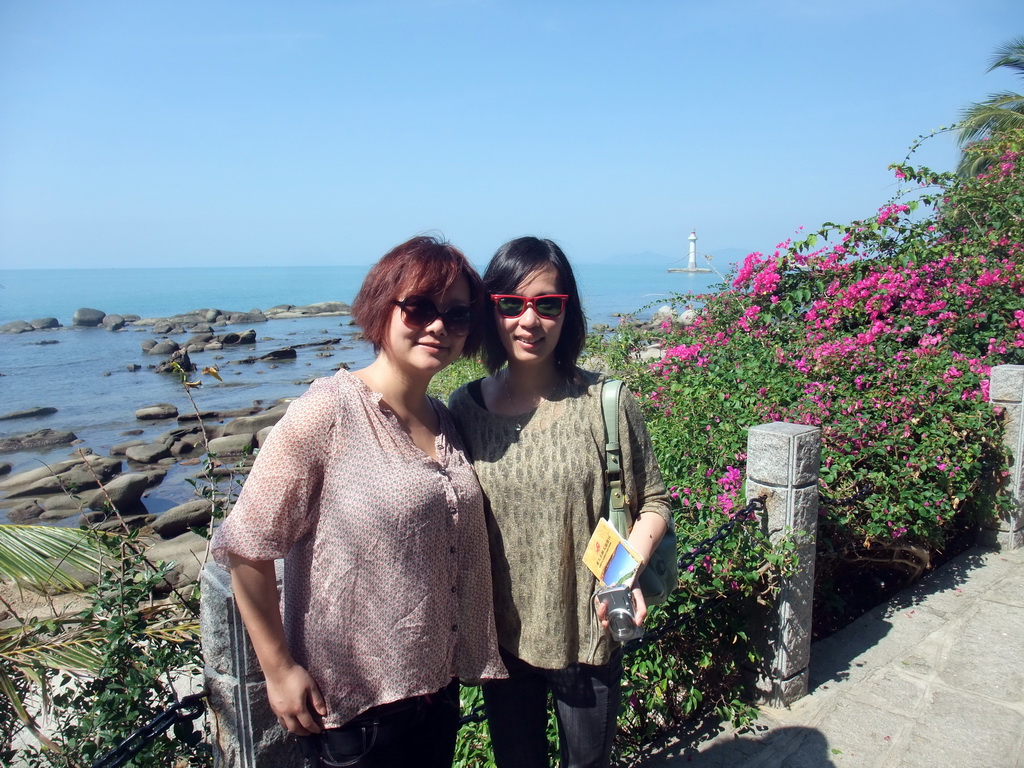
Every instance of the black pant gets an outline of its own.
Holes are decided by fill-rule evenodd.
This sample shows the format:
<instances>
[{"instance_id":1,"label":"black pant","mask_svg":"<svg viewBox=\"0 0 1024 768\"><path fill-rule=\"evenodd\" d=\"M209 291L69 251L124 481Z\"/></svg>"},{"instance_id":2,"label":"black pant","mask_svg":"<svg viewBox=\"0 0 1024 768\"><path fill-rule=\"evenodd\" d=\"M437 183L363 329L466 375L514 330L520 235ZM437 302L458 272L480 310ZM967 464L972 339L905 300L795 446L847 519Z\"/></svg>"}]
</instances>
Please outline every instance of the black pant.
<instances>
[{"instance_id":1,"label":"black pant","mask_svg":"<svg viewBox=\"0 0 1024 768\"><path fill-rule=\"evenodd\" d=\"M319 752L319 766L326 768L404 768L411 766L430 768L452 768L460 712L459 682L454 680L447 687L435 693L378 706L364 712L339 728L328 729L310 738Z\"/></svg>"},{"instance_id":2,"label":"black pant","mask_svg":"<svg viewBox=\"0 0 1024 768\"><path fill-rule=\"evenodd\" d=\"M534 667L501 649L502 658L509 673L509 679L490 681L483 685L485 706L496 763L501 768L547 768L549 764L546 728L548 719L548 693L553 697L558 725L561 768L604 768L610 764L610 755L616 728L621 690L622 660L621 649L615 651L609 663L601 666L573 664L563 669L551 670Z\"/></svg>"}]
</instances>

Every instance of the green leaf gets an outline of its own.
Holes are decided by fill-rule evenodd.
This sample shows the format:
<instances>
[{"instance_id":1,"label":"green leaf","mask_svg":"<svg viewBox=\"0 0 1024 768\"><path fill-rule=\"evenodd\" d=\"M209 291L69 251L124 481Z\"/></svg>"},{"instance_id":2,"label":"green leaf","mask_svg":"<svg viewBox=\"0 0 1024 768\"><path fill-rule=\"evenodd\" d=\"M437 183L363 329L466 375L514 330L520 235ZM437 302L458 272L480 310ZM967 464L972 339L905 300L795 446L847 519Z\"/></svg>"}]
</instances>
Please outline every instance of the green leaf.
<instances>
[{"instance_id":1,"label":"green leaf","mask_svg":"<svg viewBox=\"0 0 1024 768\"><path fill-rule=\"evenodd\" d=\"M116 535L88 530L43 526L0 524L0 575L22 585L40 588L55 587L70 590L82 589L81 582L62 567L92 571L103 569L107 552L103 542L117 541Z\"/></svg>"}]
</instances>

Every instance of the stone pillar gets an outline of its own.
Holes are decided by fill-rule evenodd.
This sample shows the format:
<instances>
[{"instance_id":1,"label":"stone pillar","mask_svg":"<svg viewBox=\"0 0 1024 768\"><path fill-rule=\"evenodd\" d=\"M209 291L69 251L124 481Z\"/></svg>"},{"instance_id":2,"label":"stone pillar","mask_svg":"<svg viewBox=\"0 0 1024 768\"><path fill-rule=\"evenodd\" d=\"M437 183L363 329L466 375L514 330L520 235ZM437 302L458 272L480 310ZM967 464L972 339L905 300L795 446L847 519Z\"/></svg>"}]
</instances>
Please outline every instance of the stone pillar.
<instances>
[{"instance_id":1,"label":"stone pillar","mask_svg":"<svg viewBox=\"0 0 1024 768\"><path fill-rule=\"evenodd\" d=\"M270 709L267 701L264 678L236 605L229 572L217 563L209 562L201 573L201 629L205 683L208 694L208 713L214 756L214 768L275 768L305 765L295 739L287 735Z\"/></svg>"},{"instance_id":2,"label":"stone pillar","mask_svg":"<svg viewBox=\"0 0 1024 768\"><path fill-rule=\"evenodd\" d=\"M1003 409L1003 443L1009 454L1009 476L1002 491L1010 497L1011 509L984 527L982 533L982 543L1002 549L1014 549L1024 546L1024 365L1001 365L992 368L990 376L990 403Z\"/></svg>"},{"instance_id":3,"label":"stone pillar","mask_svg":"<svg viewBox=\"0 0 1024 768\"><path fill-rule=\"evenodd\" d=\"M762 670L755 685L758 702L774 707L785 707L807 694L818 514L818 483L820 464L821 437L819 428L780 422L750 427L748 434L746 499L766 497L765 524L773 542L787 536L795 545L798 569L782 581L774 606L762 615Z\"/></svg>"}]
</instances>

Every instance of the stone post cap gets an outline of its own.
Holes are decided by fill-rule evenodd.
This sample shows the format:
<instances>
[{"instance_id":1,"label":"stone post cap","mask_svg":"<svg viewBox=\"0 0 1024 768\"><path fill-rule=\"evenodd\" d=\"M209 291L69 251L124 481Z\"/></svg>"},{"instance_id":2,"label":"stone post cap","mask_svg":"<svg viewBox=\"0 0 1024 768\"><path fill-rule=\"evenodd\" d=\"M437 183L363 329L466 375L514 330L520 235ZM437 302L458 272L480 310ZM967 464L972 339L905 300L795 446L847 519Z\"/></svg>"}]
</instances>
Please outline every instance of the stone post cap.
<instances>
[{"instance_id":1,"label":"stone post cap","mask_svg":"<svg viewBox=\"0 0 1024 768\"><path fill-rule=\"evenodd\" d=\"M780 422L751 426L748 431L747 452L747 474L749 479L770 487L801 487L817 484L820 465L820 427Z\"/></svg>"},{"instance_id":2,"label":"stone post cap","mask_svg":"<svg viewBox=\"0 0 1024 768\"><path fill-rule=\"evenodd\" d=\"M1024 396L1024 365L999 365L992 368L990 374L990 401L994 403L1021 403Z\"/></svg>"}]
</instances>

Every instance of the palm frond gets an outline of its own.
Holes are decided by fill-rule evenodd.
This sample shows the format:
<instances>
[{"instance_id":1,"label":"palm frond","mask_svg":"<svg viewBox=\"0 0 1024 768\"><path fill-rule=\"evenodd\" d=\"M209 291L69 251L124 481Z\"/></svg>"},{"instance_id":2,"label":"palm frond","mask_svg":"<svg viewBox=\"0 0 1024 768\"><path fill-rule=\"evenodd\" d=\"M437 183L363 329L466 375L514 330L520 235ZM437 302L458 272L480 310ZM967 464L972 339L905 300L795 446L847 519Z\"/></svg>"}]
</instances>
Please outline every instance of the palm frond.
<instances>
[{"instance_id":1,"label":"palm frond","mask_svg":"<svg viewBox=\"0 0 1024 768\"><path fill-rule=\"evenodd\" d=\"M41 731L33 714L41 705L44 710L49 697L49 690L44 669L54 669L82 672L98 669L102 661L106 637L104 633L81 628L51 636L49 630L52 623L33 620L21 626L0 630L0 697L7 699L18 718L35 738L49 749L59 751L59 747ZM26 695L30 690L39 698L35 705L30 705Z\"/></svg>"},{"instance_id":2,"label":"palm frond","mask_svg":"<svg viewBox=\"0 0 1024 768\"><path fill-rule=\"evenodd\" d=\"M994 53L989 67L987 71L990 72L1000 68L1007 68L1015 71L1020 74L1024 75L1024 36L1012 40L997 49Z\"/></svg>"},{"instance_id":3,"label":"palm frond","mask_svg":"<svg viewBox=\"0 0 1024 768\"><path fill-rule=\"evenodd\" d=\"M0 524L0 576L22 585L41 587L56 587L68 590L82 589L81 582L61 568L65 566L86 571L94 571L103 567L106 550L101 542L117 540L115 534L79 529L26 525Z\"/></svg>"},{"instance_id":4,"label":"palm frond","mask_svg":"<svg viewBox=\"0 0 1024 768\"><path fill-rule=\"evenodd\" d=\"M82 629L53 636L23 628L0 631L0 668L9 665L27 677L38 683L31 671L41 668L86 672L97 669L102 662L102 651L106 639L104 633Z\"/></svg>"},{"instance_id":5,"label":"palm frond","mask_svg":"<svg viewBox=\"0 0 1024 768\"><path fill-rule=\"evenodd\" d=\"M198 639L200 626L198 622L193 619L182 619L174 622L167 622L147 627L145 631L145 635L177 643L194 641Z\"/></svg>"},{"instance_id":6,"label":"palm frond","mask_svg":"<svg viewBox=\"0 0 1024 768\"><path fill-rule=\"evenodd\" d=\"M996 134L1002 134L1012 129L1024 126L1024 95L1008 92L1002 92L990 96L986 101L969 105L962 111L959 123L958 145L964 147L974 141Z\"/></svg>"},{"instance_id":7,"label":"palm frond","mask_svg":"<svg viewBox=\"0 0 1024 768\"><path fill-rule=\"evenodd\" d=\"M992 159L981 154L971 153L966 149L971 143L1024 126L1024 98L1021 94L1005 91L988 96L988 100L970 105L962 111L957 141L962 150L957 172L961 177L972 177L984 171L991 165ZM989 72L1001 68L1009 69L1024 76L1024 36L1013 39L996 49L990 63Z\"/></svg>"},{"instance_id":8,"label":"palm frond","mask_svg":"<svg viewBox=\"0 0 1024 768\"><path fill-rule=\"evenodd\" d=\"M60 752L59 747L42 733L35 720L29 712L17 682L7 674L6 670L0 667L0 695L9 700L17 716L39 742L55 752Z\"/></svg>"}]
</instances>

